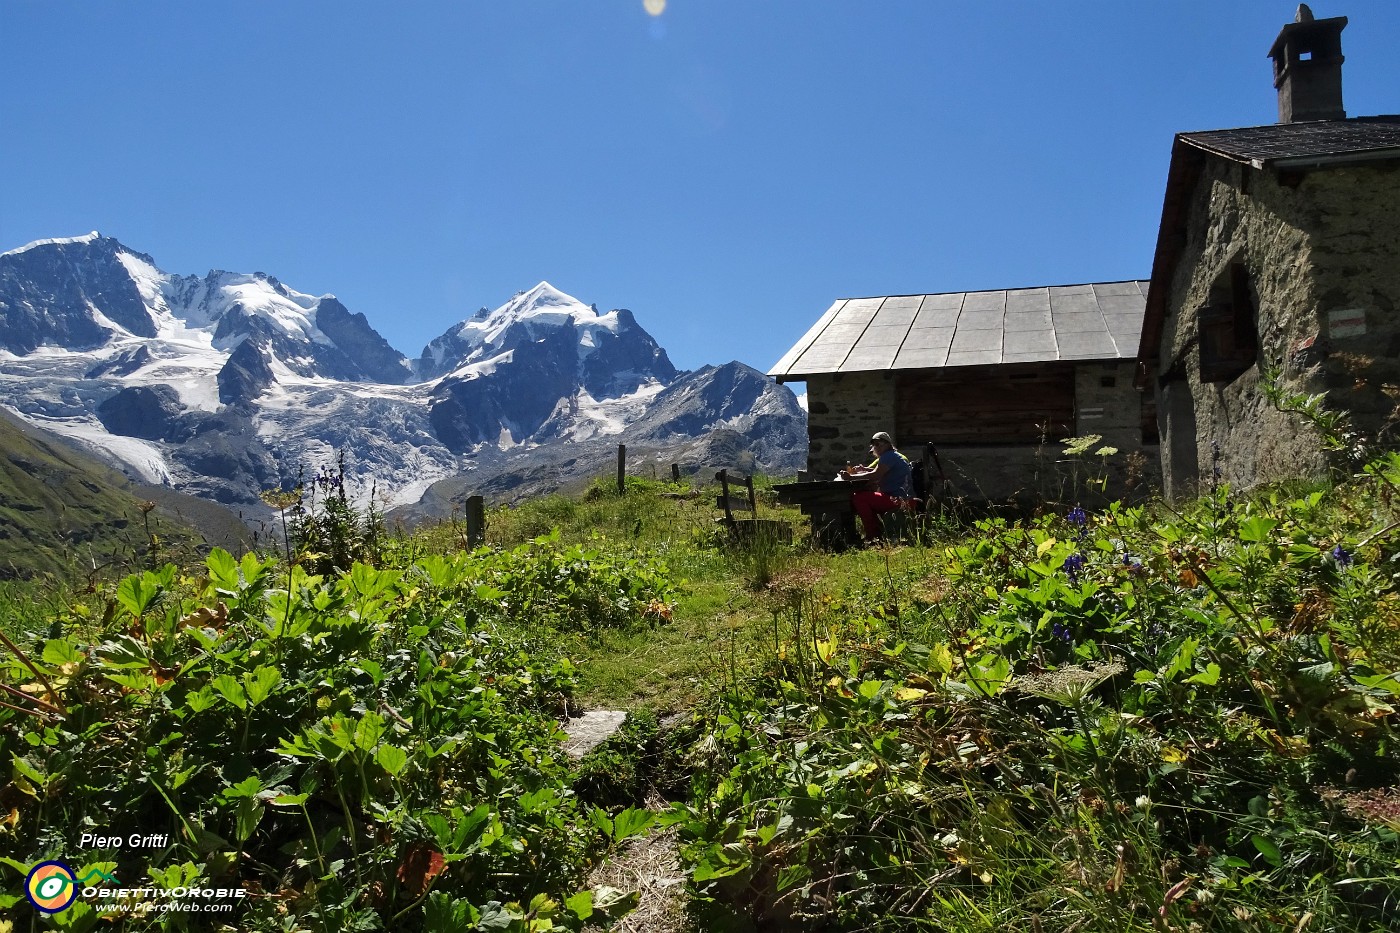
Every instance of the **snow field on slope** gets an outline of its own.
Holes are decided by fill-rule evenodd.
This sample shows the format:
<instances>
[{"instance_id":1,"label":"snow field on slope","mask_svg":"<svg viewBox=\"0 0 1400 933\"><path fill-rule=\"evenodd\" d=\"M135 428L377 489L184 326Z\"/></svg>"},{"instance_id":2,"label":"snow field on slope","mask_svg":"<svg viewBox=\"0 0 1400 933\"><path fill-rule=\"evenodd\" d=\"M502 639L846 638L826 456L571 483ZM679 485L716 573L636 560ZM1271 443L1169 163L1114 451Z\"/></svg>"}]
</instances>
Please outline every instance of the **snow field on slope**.
<instances>
[{"instance_id":1,"label":"snow field on slope","mask_svg":"<svg viewBox=\"0 0 1400 933\"><path fill-rule=\"evenodd\" d=\"M568 437L574 440L586 440L591 438L618 434L644 413L646 405L665 388L660 382L652 381L641 386L633 393L615 398L594 399L586 390L580 390L576 397L577 403L576 415L579 420L569 432Z\"/></svg>"},{"instance_id":2,"label":"snow field on slope","mask_svg":"<svg viewBox=\"0 0 1400 933\"><path fill-rule=\"evenodd\" d=\"M143 481L155 485L171 485L172 477L169 466L162 452L153 444L144 440L110 434L96 419L66 418L52 418L31 414L20 416L30 422L70 440L108 462L116 460Z\"/></svg>"}]
</instances>

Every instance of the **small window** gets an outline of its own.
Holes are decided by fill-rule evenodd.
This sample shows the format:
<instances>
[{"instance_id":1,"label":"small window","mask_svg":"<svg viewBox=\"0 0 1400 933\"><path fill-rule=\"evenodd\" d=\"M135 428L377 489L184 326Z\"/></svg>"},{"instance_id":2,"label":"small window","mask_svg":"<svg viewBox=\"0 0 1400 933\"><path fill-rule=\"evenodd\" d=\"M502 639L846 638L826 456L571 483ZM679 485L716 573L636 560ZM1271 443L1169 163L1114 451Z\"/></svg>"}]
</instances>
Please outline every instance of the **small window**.
<instances>
[{"instance_id":1,"label":"small window","mask_svg":"<svg viewBox=\"0 0 1400 933\"><path fill-rule=\"evenodd\" d=\"M1116 377L1112 376L1102 376L1100 379L1100 384L1101 388L1112 388L1116 387Z\"/></svg>"},{"instance_id":2,"label":"small window","mask_svg":"<svg viewBox=\"0 0 1400 933\"><path fill-rule=\"evenodd\" d=\"M1312 51L1302 51L1298 56L1298 61L1311 61L1313 56Z\"/></svg>"},{"instance_id":3,"label":"small window","mask_svg":"<svg viewBox=\"0 0 1400 933\"><path fill-rule=\"evenodd\" d=\"M1153 395L1150 391L1142 394L1140 411L1141 417L1141 428L1142 444L1147 445L1158 445L1160 441L1156 402Z\"/></svg>"},{"instance_id":4,"label":"small window","mask_svg":"<svg viewBox=\"0 0 1400 933\"><path fill-rule=\"evenodd\" d=\"M1196 312L1200 342L1200 377L1202 382L1216 383L1232 381L1255 364L1258 353L1258 345L1254 304L1247 269L1242 261L1231 264L1212 289L1210 303Z\"/></svg>"}]
</instances>

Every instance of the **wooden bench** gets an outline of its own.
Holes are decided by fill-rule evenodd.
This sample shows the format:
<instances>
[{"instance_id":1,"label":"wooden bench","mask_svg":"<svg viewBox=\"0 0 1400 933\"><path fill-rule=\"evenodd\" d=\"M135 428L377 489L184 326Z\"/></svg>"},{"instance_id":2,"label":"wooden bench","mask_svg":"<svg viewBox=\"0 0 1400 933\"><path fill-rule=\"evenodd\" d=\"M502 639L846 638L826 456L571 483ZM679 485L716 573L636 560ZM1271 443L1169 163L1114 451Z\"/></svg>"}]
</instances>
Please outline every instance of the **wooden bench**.
<instances>
[{"instance_id":1,"label":"wooden bench","mask_svg":"<svg viewBox=\"0 0 1400 933\"><path fill-rule=\"evenodd\" d=\"M721 494L716 500L716 507L723 509L723 517L716 520L723 523L735 541L751 541L761 536L783 544L792 543L792 530L787 522L757 518L757 505L752 476L730 478L727 469L722 469L715 475L721 486ZM746 492L746 496L742 498L730 494L730 482ZM733 517L736 511L746 511L755 517L740 520Z\"/></svg>"},{"instance_id":2,"label":"wooden bench","mask_svg":"<svg viewBox=\"0 0 1400 933\"><path fill-rule=\"evenodd\" d=\"M724 512L723 522L732 526L735 520L732 514L736 511L746 511L756 515L756 501L752 476L730 479L727 469L722 469L715 475L721 486L721 494L716 500L716 508L722 508ZM729 485L731 481L747 492L747 497L742 499L730 495Z\"/></svg>"}]
</instances>

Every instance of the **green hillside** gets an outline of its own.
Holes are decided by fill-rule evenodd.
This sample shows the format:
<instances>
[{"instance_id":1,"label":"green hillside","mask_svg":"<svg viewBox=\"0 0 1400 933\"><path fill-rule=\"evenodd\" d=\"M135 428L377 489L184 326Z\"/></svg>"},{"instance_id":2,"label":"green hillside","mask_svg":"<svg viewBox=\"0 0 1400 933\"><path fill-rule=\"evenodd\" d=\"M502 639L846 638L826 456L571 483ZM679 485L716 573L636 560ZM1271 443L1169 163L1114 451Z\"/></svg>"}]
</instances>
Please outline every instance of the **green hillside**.
<instances>
[{"instance_id":1,"label":"green hillside","mask_svg":"<svg viewBox=\"0 0 1400 933\"><path fill-rule=\"evenodd\" d=\"M12 638L25 654L0 652L0 682L15 685L0 712L0 758L13 768L9 823L0 820L0 927L39 928L21 889L30 868L50 859L160 886L245 891L216 923L188 925L172 913L122 921L114 904L86 894L61 918L67 928L259 930L530 931L1035 931L1368 931L1400 929L1400 458L1385 455L1334 484L1237 493L1222 484L1196 502L1089 508L1051 502L1035 517L934 516L885 548L832 553L777 539L735 540L716 527L713 491L639 479L491 510L482 547L470 548L458 522L395 537L374 529L331 495L293 524L283 556L210 554L197 574L166 566L76 595L50 613L13 613ZM581 711L628 711L624 730L579 760L569 755L563 726ZM160 836L160 850L82 847L91 829ZM760 518L799 522L759 483Z\"/></svg>"},{"instance_id":2,"label":"green hillside","mask_svg":"<svg viewBox=\"0 0 1400 933\"><path fill-rule=\"evenodd\" d=\"M0 579L22 578L45 572L66 578L82 577L98 566L120 571L144 564L150 545L147 528L156 536L159 556L173 558L189 554L200 541L240 550L251 537L232 513L219 506L165 489L140 485L50 433L36 428L0 409L0 541ZM143 502L155 503L149 515L141 511Z\"/></svg>"}]
</instances>

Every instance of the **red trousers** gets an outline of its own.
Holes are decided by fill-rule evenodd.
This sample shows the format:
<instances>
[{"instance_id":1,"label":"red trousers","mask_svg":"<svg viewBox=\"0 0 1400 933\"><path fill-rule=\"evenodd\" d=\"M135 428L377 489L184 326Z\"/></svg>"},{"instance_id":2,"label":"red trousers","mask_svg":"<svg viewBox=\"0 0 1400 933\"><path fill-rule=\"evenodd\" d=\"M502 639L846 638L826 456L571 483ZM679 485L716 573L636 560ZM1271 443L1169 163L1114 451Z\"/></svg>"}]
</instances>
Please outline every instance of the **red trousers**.
<instances>
[{"instance_id":1,"label":"red trousers","mask_svg":"<svg viewBox=\"0 0 1400 933\"><path fill-rule=\"evenodd\" d=\"M863 527L863 536L868 539L879 536L881 527L876 514L898 510L901 506L901 500L893 496L877 491L860 491L852 493L852 506L859 517Z\"/></svg>"}]
</instances>

